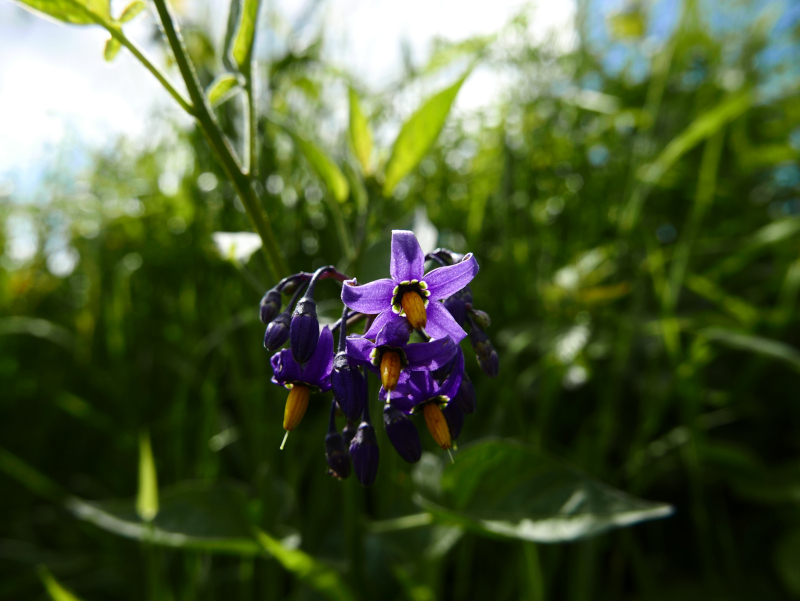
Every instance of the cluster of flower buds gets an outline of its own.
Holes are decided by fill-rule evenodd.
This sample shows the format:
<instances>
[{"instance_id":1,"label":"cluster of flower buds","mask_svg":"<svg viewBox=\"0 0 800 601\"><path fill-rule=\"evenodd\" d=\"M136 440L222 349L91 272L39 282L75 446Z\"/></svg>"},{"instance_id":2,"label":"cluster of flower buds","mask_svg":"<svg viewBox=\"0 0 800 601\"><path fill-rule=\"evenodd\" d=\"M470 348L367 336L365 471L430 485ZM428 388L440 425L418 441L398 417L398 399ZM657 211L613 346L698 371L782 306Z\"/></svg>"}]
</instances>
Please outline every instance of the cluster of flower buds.
<instances>
[{"instance_id":1,"label":"cluster of flower buds","mask_svg":"<svg viewBox=\"0 0 800 601\"><path fill-rule=\"evenodd\" d=\"M461 431L465 415L476 411L476 394L465 370L465 358L459 343L468 335L482 370L492 378L498 374L498 356L485 332L490 323L488 314L473 308L469 283L480 269L472 254L461 255L441 248L425 256L412 232L396 230L392 235L390 277L361 285L329 266L311 273L299 273L286 278L264 295L260 307L260 318L267 326L263 345L270 351L279 351L270 359L273 370L272 382L289 389L284 415L284 445L290 431L297 427L306 411L311 393L333 392L328 432L324 440L329 473L340 480L348 477L353 470L361 483L369 487L376 478L379 460L379 448L368 405L368 371L377 375L380 381L379 398L384 402L383 419L387 436L401 458L413 464L421 458L422 445L414 418L421 416L436 443L448 453ZM325 278L343 282L341 298L345 306L340 321L320 329L313 295L317 282ZM366 329L363 335L347 334L348 325L366 317ZM337 407L347 421L341 434L336 425ZM281 313L282 294L294 296ZM438 266L425 274L425 261L437 262ZM335 355L333 332L338 330L339 336ZM288 341L289 349L279 350ZM414 332L419 341L411 342Z\"/></svg>"}]
</instances>

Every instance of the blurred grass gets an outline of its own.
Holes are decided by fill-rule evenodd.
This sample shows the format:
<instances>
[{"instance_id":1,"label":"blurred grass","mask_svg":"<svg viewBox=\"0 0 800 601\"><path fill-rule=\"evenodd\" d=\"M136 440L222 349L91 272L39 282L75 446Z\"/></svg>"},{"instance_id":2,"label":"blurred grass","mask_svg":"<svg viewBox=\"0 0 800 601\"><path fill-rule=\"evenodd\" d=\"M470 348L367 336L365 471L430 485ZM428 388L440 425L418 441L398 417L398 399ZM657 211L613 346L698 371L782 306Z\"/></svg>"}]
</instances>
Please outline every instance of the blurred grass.
<instances>
[{"instance_id":1,"label":"blurred grass","mask_svg":"<svg viewBox=\"0 0 800 601\"><path fill-rule=\"evenodd\" d=\"M0 271L0 429L3 494L0 504L0 599L45 598L37 566L48 565L47 589L68 588L84 599L338 598L421 599L778 599L798 596L800 471L800 407L797 403L800 327L796 311L800 279L800 109L796 68L774 62L770 48L785 38L797 53L797 25L764 25L757 2L731 12L732 33L712 20L708 3L684 2L674 32L642 39L664 16L636 3L611 22L617 37L602 42L586 20L574 51L531 40L524 16L496 36L441 46L428 65L412 66L395 87L378 95L329 66L316 43L261 68L270 88L270 120L260 120L259 197L269 213L293 272L336 262L362 279L386 272L389 231L412 225L421 208L437 229L439 244L476 254L482 269L473 287L476 306L492 315L491 335L501 356L501 376L488 381L470 360L468 367L478 395L478 412L467 419L459 443L500 435L558 456L605 483L676 507L674 517L576 543L555 545L484 538L472 531L422 520L386 530L387 520L420 514L412 498L431 483L392 453L381 427L382 463L375 488L363 490L353 478L340 484L326 476L322 446L328 410L318 397L282 454L278 449L284 392L273 384L255 307L270 281L266 264L258 253L242 267L218 257L210 233L248 230L243 210L198 132L179 132L151 149L137 150L123 139L79 174L56 169L41 188L47 203L4 197L0 210L7 224L27 220L38 236L38 253L22 263L6 251ZM351 157L344 132L334 144L316 133L347 99L344 78L378 139L398 121L396 94L422 83L443 90L439 76L457 78L477 58L479 67L513 73L497 108L450 116L432 151L384 197L386 151L367 152L363 122ZM235 531L249 551L238 556L158 546L117 537L93 525L113 517L147 537L134 504L139 484L142 431L149 431L161 494L152 527L160 529L202 490L231 510L208 507L203 515L232 517L219 528ZM204 29L187 24L184 31L204 86L214 80L219 60ZM60 278L54 256L59 248L73 248L81 258L74 271ZM339 315L335 286L321 287L320 315L332 321ZM237 140L236 102L217 108L225 133ZM96 521L77 520L63 500L77 496ZM142 480L154 491L155 472L147 467ZM240 531L239 511L257 532ZM13 231L5 229L5 248L14 248ZM297 129L289 136L274 115Z\"/></svg>"}]
</instances>

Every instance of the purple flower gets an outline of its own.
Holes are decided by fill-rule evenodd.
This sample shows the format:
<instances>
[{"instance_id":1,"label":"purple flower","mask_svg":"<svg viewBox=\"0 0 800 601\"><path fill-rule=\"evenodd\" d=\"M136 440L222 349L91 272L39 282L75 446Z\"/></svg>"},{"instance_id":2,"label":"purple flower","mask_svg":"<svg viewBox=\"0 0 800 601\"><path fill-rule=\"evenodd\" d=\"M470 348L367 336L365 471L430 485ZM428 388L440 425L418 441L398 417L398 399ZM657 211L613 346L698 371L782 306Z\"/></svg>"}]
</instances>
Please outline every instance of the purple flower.
<instances>
[{"instance_id":1,"label":"purple flower","mask_svg":"<svg viewBox=\"0 0 800 601\"><path fill-rule=\"evenodd\" d=\"M429 371L415 371L410 373L407 378L400 382L396 388L391 394L390 399L391 404L407 414L415 414L422 409L425 404L434 404L440 406L446 405L456 394L460 386L463 375L463 360L459 370L457 365L446 379L440 384ZM379 395L381 399L385 401L388 394L382 390Z\"/></svg>"},{"instance_id":2,"label":"purple flower","mask_svg":"<svg viewBox=\"0 0 800 601\"><path fill-rule=\"evenodd\" d=\"M424 273L425 257L412 231L396 230L392 233L390 269L391 279L382 279L360 286L353 280L345 281L342 291L342 301L352 310L368 314L378 314L364 338L373 338L388 324L403 318L415 328L424 329L431 338L440 339L449 335L456 344L467 335L439 301L452 295L466 286L478 272L479 266L471 253L464 256L461 262Z\"/></svg>"},{"instance_id":3,"label":"purple flower","mask_svg":"<svg viewBox=\"0 0 800 601\"><path fill-rule=\"evenodd\" d=\"M321 331L316 349L306 364L302 366L295 360L290 349L285 349L272 356L271 363L274 374L271 380L276 384L290 388L296 384L302 384L320 392L325 392L331 389L330 379L333 363L333 335L326 325Z\"/></svg>"}]
</instances>

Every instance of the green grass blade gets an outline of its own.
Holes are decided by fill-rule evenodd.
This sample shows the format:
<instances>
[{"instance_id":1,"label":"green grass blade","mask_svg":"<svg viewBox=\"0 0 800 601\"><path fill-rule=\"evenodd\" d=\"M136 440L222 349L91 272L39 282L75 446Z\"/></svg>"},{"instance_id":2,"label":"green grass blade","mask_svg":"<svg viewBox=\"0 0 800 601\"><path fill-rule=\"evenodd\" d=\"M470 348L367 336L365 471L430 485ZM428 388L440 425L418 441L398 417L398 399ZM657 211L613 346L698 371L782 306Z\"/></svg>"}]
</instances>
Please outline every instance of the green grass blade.
<instances>
[{"instance_id":1,"label":"green grass blade","mask_svg":"<svg viewBox=\"0 0 800 601\"><path fill-rule=\"evenodd\" d=\"M350 87L349 94L350 109L349 118L349 140L354 154L359 161L365 174L371 173L371 158L373 147L373 139L370 126L361 106L357 93Z\"/></svg>"},{"instance_id":2,"label":"green grass blade","mask_svg":"<svg viewBox=\"0 0 800 601\"><path fill-rule=\"evenodd\" d=\"M65 588L59 583L48 569L44 566L40 566L38 569L39 576L48 594L53 601L81 601L81 599Z\"/></svg>"}]
</instances>

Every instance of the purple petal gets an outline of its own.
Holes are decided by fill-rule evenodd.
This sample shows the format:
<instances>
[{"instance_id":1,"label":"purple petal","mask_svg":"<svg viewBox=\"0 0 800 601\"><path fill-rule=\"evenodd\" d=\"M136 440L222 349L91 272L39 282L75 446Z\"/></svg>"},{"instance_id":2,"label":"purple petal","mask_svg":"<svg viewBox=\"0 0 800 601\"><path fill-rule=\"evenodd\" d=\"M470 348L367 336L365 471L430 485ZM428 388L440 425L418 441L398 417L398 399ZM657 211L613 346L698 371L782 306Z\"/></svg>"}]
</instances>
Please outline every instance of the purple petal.
<instances>
[{"instance_id":1,"label":"purple petal","mask_svg":"<svg viewBox=\"0 0 800 601\"><path fill-rule=\"evenodd\" d=\"M428 370L433 371L440 368L451 360L455 355L458 347L448 335L447 337L423 343L413 343L406 346L404 350L409 363L407 368L415 371Z\"/></svg>"},{"instance_id":2,"label":"purple petal","mask_svg":"<svg viewBox=\"0 0 800 601\"><path fill-rule=\"evenodd\" d=\"M437 339L445 338L448 334L456 345L466 337L466 333L442 304L437 301L433 301L428 304L427 310L427 320L426 331L432 338Z\"/></svg>"},{"instance_id":3,"label":"purple petal","mask_svg":"<svg viewBox=\"0 0 800 601\"><path fill-rule=\"evenodd\" d=\"M390 269L390 275L395 282L417 279L422 279L424 272L424 254L413 232L404 230L392 230Z\"/></svg>"},{"instance_id":4,"label":"purple petal","mask_svg":"<svg viewBox=\"0 0 800 601\"><path fill-rule=\"evenodd\" d=\"M279 385L284 385L290 382L302 381L302 373L301 366L294 360L290 349L285 349L271 356L271 364L274 374L272 378L272 382Z\"/></svg>"},{"instance_id":5,"label":"purple petal","mask_svg":"<svg viewBox=\"0 0 800 601\"><path fill-rule=\"evenodd\" d=\"M407 319L400 318L388 322L380 331L376 338L375 345L380 346L404 347L408 342L412 329Z\"/></svg>"},{"instance_id":6,"label":"purple petal","mask_svg":"<svg viewBox=\"0 0 800 601\"><path fill-rule=\"evenodd\" d=\"M430 295L429 300L439 300L448 297L464 288L475 276L479 270L479 266L472 253L468 253L461 262L456 264L437 268L428 273L422 278L427 284Z\"/></svg>"},{"instance_id":7,"label":"purple petal","mask_svg":"<svg viewBox=\"0 0 800 601\"><path fill-rule=\"evenodd\" d=\"M454 368L439 390L438 394L449 397L451 400L455 397L461 384L464 374L464 370L465 364L463 352L461 352L459 346L459 351L456 357Z\"/></svg>"},{"instance_id":8,"label":"purple petal","mask_svg":"<svg viewBox=\"0 0 800 601\"><path fill-rule=\"evenodd\" d=\"M358 285L355 279L344 282L341 297L344 304L354 311L369 314L376 314L391 308L392 295L395 284L391 279L381 279L362 285Z\"/></svg>"},{"instance_id":9,"label":"purple petal","mask_svg":"<svg viewBox=\"0 0 800 601\"><path fill-rule=\"evenodd\" d=\"M327 325L321 331L318 343L316 349L303 370L303 380L311 385L318 386L322 389L326 390L330 388L330 375L333 363L333 336Z\"/></svg>"},{"instance_id":10,"label":"purple petal","mask_svg":"<svg viewBox=\"0 0 800 601\"><path fill-rule=\"evenodd\" d=\"M391 322L396 321L402 321L407 322L406 318L398 316L390 309L380 313L373 321L369 328L363 336L364 338L375 339L382 329Z\"/></svg>"},{"instance_id":11,"label":"purple petal","mask_svg":"<svg viewBox=\"0 0 800 601\"><path fill-rule=\"evenodd\" d=\"M370 353L377 346L372 341L362 337L353 336L346 339L346 352L349 359L359 365L371 365Z\"/></svg>"}]
</instances>

